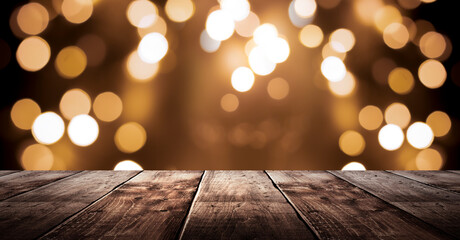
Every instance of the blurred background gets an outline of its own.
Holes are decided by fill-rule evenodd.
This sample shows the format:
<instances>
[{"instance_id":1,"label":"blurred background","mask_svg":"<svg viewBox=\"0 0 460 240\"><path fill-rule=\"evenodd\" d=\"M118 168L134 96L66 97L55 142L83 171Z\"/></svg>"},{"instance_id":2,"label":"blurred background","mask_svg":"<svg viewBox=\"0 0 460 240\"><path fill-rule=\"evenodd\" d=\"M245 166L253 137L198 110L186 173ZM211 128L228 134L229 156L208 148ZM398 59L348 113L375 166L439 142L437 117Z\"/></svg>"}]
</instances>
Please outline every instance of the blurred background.
<instances>
[{"instance_id":1,"label":"blurred background","mask_svg":"<svg viewBox=\"0 0 460 240\"><path fill-rule=\"evenodd\" d=\"M0 41L0 115L1 169L55 170L104 169L384 169L421 170L459 169L459 129L460 57L457 47L458 10L455 1L417 0L286 0L280 1L248 0L166 0L158 1L136 0L32 0L32 1L2 1Z\"/></svg>"}]
</instances>

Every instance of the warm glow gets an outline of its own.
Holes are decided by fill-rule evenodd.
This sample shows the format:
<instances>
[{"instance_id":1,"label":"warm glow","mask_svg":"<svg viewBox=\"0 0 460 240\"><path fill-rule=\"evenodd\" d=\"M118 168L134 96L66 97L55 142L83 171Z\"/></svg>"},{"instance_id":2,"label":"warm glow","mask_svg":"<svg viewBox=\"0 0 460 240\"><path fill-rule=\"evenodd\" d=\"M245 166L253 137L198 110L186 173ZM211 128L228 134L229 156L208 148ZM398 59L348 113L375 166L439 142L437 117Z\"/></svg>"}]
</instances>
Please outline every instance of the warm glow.
<instances>
[{"instance_id":1,"label":"warm glow","mask_svg":"<svg viewBox=\"0 0 460 240\"><path fill-rule=\"evenodd\" d=\"M409 32L407 28L403 24L399 23L392 23L386 27L383 32L383 37L385 44L389 47L393 49L398 49L402 48L406 45L409 40Z\"/></svg>"},{"instance_id":2,"label":"warm glow","mask_svg":"<svg viewBox=\"0 0 460 240\"><path fill-rule=\"evenodd\" d=\"M20 29L25 33L31 35L36 35L41 33L48 26L49 18L48 12L45 7L40 4L35 2L31 2L21 7L18 13L17 18L17 22Z\"/></svg>"},{"instance_id":3,"label":"warm glow","mask_svg":"<svg viewBox=\"0 0 460 240\"><path fill-rule=\"evenodd\" d=\"M444 83L447 77L447 73L442 63L436 60L430 59L425 61L420 65L418 72L418 75L420 80L422 84L428 88L434 89L437 88L441 87Z\"/></svg>"},{"instance_id":4,"label":"warm glow","mask_svg":"<svg viewBox=\"0 0 460 240\"><path fill-rule=\"evenodd\" d=\"M29 37L23 40L19 45L16 54L17 61L22 68L27 71L34 72L39 70L43 68L48 62L50 58L50 48L47 42L43 39L39 37L33 36L34 37Z\"/></svg>"},{"instance_id":5,"label":"warm glow","mask_svg":"<svg viewBox=\"0 0 460 240\"><path fill-rule=\"evenodd\" d=\"M276 100L280 100L285 98L289 93L289 89L290 89L288 82L285 79L281 78L275 78L271 80L270 81L267 86L267 91L270 97Z\"/></svg>"},{"instance_id":6,"label":"warm glow","mask_svg":"<svg viewBox=\"0 0 460 240\"><path fill-rule=\"evenodd\" d=\"M22 154L21 159L21 164L24 170L50 170L52 166L54 161L54 157L52 151L46 146L39 144L32 144L26 148Z\"/></svg>"},{"instance_id":7,"label":"warm glow","mask_svg":"<svg viewBox=\"0 0 460 240\"><path fill-rule=\"evenodd\" d=\"M209 15L206 21L206 30L211 38L218 41L223 41L231 37L233 34L235 28L235 24L231 16L226 12L222 10L216 10Z\"/></svg>"},{"instance_id":8,"label":"warm glow","mask_svg":"<svg viewBox=\"0 0 460 240\"><path fill-rule=\"evenodd\" d=\"M138 51L133 51L129 56L126 63L127 70L133 80L140 82L147 82L152 80L157 74L159 69L159 65L158 62L154 63L149 63L142 61L138 53Z\"/></svg>"},{"instance_id":9,"label":"warm glow","mask_svg":"<svg viewBox=\"0 0 460 240\"><path fill-rule=\"evenodd\" d=\"M392 151L396 150L400 148L404 141L404 134L402 130L399 126L392 124L388 124L381 128L379 132L378 137L379 142L382 147L387 150Z\"/></svg>"},{"instance_id":10,"label":"warm glow","mask_svg":"<svg viewBox=\"0 0 460 240\"><path fill-rule=\"evenodd\" d=\"M432 143L434 139L434 135L433 132L430 127L426 124L422 122L416 122L409 126L409 127L407 131L407 139L410 144L414 147L418 149L423 149L429 147Z\"/></svg>"},{"instance_id":11,"label":"warm glow","mask_svg":"<svg viewBox=\"0 0 460 240\"><path fill-rule=\"evenodd\" d=\"M216 51L219 49L221 42L216 40L215 40L209 36L206 30L203 30L200 36L200 45L202 49L206 52L211 53Z\"/></svg>"},{"instance_id":12,"label":"warm glow","mask_svg":"<svg viewBox=\"0 0 460 240\"><path fill-rule=\"evenodd\" d=\"M85 147L83 146L88 146L92 144L97 138L99 134L99 128L97 123L95 119L88 115L82 114L83 115L78 115L73 118L70 122L67 129L68 135L70 139L75 145Z\"/></svg>"},{"instance_id":13,"label":"warm glow","mask_svg":"<svg viewBox=\"0 0 460 240\"><path fill-rule=\"evenodd\" d=\"M62 13L64 16L69 22L77 24L82 23L89 19L91 17L93 10L93 0L63 0L61 9Z\"/></svg>"},{"instance_id":14,"label":"warm glow","mask_svg":"<svg viewBox=\"0 0 460 240\"><path fill-rule=\"evenodd\" d=\"M169 19L175 22L184 22L191 18L193 15L195 11L195 6L192 0L168 0L166 3L165 7L165 11Z\"/></svg>"},{"instance_id":15,"label":"warm glow","mask_svg":"<svg viewBox=\"0 0 460 240\"><path fill-rule=\"evenodd\" d=\"M264 48L260 46L255 46L251 51L248 58L250 67L254 72L255 74L263 76L267 75L271 73L275 70L276 66L276 63L272 62L267 56Z\"/></svg>"},{"instance_id":16,"label":"warm glow","mask_svg":"<svg viewBox=\"0 0 460 240\"><path fill-rule=\"evenodd\" d=\"M91 100L88 94L84 91L80 89L71 89L66 92L62 97L59 106L62 116L68 120L72 119L75 116L82 114L89 114L91 107Z\"/></svg>"},{"instance_id":17,"label":"warm glow","mask_svg":"<svg viewBox=\"0 0 460 240\"><path fill-rule=\"evenodd\" d=\"M432 130L434 134L434 136L439 137L445 136L450 130L452 125L451 121L449 117L445 112L439 111L433 111L427 118L426 122L430 127Z\"/></svg>"},{"instance_id":18,"label":"warm glow","mask_svg":"<svg viewBox=\"0 0 460 240\"><path fill-rule=\"evenodd\" d=\"M409 10L417 8L421 3L421 1L419 0L398 0L398 4L402 7L406 9L410 9Z\"/></svg>"},{"instance_id":19,"label":"warm glow","mask_svg":"<svg viewBox=\"0 0 460 240\"><path fill-rule=\"evenodd\" d=\"M252 87L254 83L255 78L253 73L250 68L244 67L239 67L233 71L231 78L231 82L234 89L240 92L244 92L249 91Z\"/></svg>"},{"instance_id":20,"label":"warm glow","mask_svg":"<svg viewBox=\"0 0 460 240\"><path fill-rule=\"evenodd\" d=\"M339 139L339 146L342 151L346 154L350 156L357 156L361 154L364 151L365 147L365 141L361 134L355 131L349 130L348 130L341 135Z\"/></svg>"},{"instance_id":21,"label":"warm glow","mask_svg":"<svg viewBox=\"0 0 460 240\"><path fill-rule=\"evenodd\" d=\"M152 64L157 62L161 60L165 56L167 52L169 47L168 42L164 36L159 33L155 32L154 33L150 33L144 36L140 42L137 51L142 61Z\"/></svg>"},{"instance_id":22,"label":"warm glow","mask_svg":"<svg viewBox=\"0 0 460 240\"><path fill-rule=\"evenodd\" d=\"M276 63L280 63L286 61L290 53L290 48L288 43L285 39L278 37L274 38L272 38L264 43L262 46L264 49L267 57L269 61Z\"/></svg>"},{"instance_id":23,"label":"warm glow","mask_svg":"<svg viewBox=\"0 0 460 240\"><path fill-rule=\"evenodd\" d=\"M134 26L140 28L146 28L152 25L156 20L158 16L158 10L156 6L150 1L142 0L135 0L137 1L132 1L128 6L127 13L127 17L130 23Z\"/></svg>"},{"instance_id":24,"label":"warm glow","mask_svg":"<svg viewBox=\"0 0 460 240\"><path fill-rule=\"evenodd\" d=\"M36 102L31 99L26 98L28 99L22 99L16 102L13 106L10 114L12 121L16 127L21 128L19 129L27 130L31 129L33 122L37 116L39 116L41 112L41 110L39 106Z\"/></svg>"},{"instance_id":25,"label":"warm glow","mask_svg":"<svg viewBox=\"0 0 460 240\"><path fill-rule=\"evenodd\" d=\"M440 34L436 32L432 31L425 33L421 38L419 43L421 52L428 58L437 58L441 56L445 51L447 46L445 38Z\"/></svg>"},{"instance_id":26,"label":"warm glow","mask_svg":"<svg viewBox=\"0 0 460 240\"><path fill-rule=\"evenodd\" d=\"M116 131L114 140L116 145L119 150L125 153L132 153L137 151L144 146L147 137L146 133L144 129L140 124L133 122L128 123L124 124Z\"/></svg>"},{"instance_id":27,"label":"warm glow","mask_svg":"<svg viewBox=\"0 0 460 240\"><path fill-rule=\"evenodd\" d=\"M310 17L305 18L298 15L295 10L295 0L293 1L291 1L289 5L288 12L289 18L292 24L297 27L300 28L301 28L308 24L312 23L312 22L314 18L314 14Z\"/></svg>"},{"instance_id":28,"label":"warm glow","mask_svg":"<svg viewBox=\"0 0 460 240\"><path fill-rule=\"evenodd\" d=\"M272 24L266 23L261 25L254 30L253 37L254 42L258 45L263 45L263 44L272 40L278 37L278 31L276 27Z\"/></svg>"},{"instance_id":29,"label":"warm glow","mask_svg":"<svg viewBox=\"0 0 460 240\"><path fill-rule=\"evenodd\" d=\"M403 104L401 103L393 103L387 107L384 114L386 123L398 125L401 128L406 128L410 122L411 116L409 109Z\"/></svg>"},{"instance_id":30,"label":"warm glow","mask_svg":"<svg viewBox=\"0 0 460 240\"><path fill-rule=\"evenodd\" d=\"M123 106L121 99L115 94L111 92L105 92L100 94L95 98L93 106L93 110L97 118L101 120L106 122L110 122L115 120L120 116L122 112Z\"/></svg>"},{"instance_id":31,"label":"warm glow","mask_svg":"<svg viewBox=\"0 0 460 240\"><path fill-rule=\"evenodd\" d=\"M388 6L383 7L378 10L374 16L374 23L377 28L380 32L384 31L386 27L393 23L402 23L402 18L401 14L398 9L390 5L386 5Z\"/></svg>"},{"instance_id":32,"label":"warm glow","mask_svg":"<svg viewBox=\"0 0 460 240\"><path fill-rule=\"evenodd\" d=\"M335 95L341 97L347 96L351 94L354 90L356 85L356 81L354 76L349 72L347 72L344 78L340 81L336 82L328 81L328 86L330 91Z\"/></svg>"},{"instance_id":33,"label":"warm glow","mask_svg":"<svg viewBox=\"0 0 460 240\"><path fill-rule=\"evenodd\" d=\"M314 0L294 0L294 9L296 13L299 17L306 18L308 18L314 15L316 11L317 7L316 1Z\"/></svg>"},{"instance_id":34,"label":"warm glow","mask_svg":"<svg viewBox=\"0 0 460 240\"><path fill-rule=\"evenodd\" d=\"M383 7L383 1L381 0L354 0L354 8L358 16L363 22L364 23L368 25L372 24L374 21L374 17L378 10L382 7Z\"/></svg>"},{"instance_id":35,"label":"warm glow","mask_svg":"<svg viewBox=\"0 0 460 240\"><path fill-rule=\"evenodd\" d=\"M43 144L52 144L56 142L63 136L65 129L64 122L60 116L53 112L45 112L38 116L34 121L32 127L32 133L36 141Z\"/></svg>"},{"instance_id":36,"label":"warm glow","mask_svg":"<svg viewBox=\"0 0 460 240\"><path fill-rule=\"evenodd\" d=\"M153 32L157 32L165 36L167 32L167 25L165 21L162 17L158 16L157 15L156 21L150 26L146 28L138 28L137 30L140 37L142 38L146 35Z\"/></svg>"},{"instance_id":37,"label":"warm glow","mask_svg":"<svg viewBox=\"0 0 460 240\"><path fill-rule=\"evenodd\" d=\"M87 65L90 66L99 66L103 61L105 59L107 48L106 44L102 38L97 35L93 34L88 34L83 36L78 40L77 45L80 48L84 51L87 57Z\"/></svg>"},{"instance_id":38,"label":"warm glow","mask_svg":"<svg viewBox=\"0 0 460 240\"><path fill-rule=\"evenodd\" d=\"M220 0L220 5L222 10L226 12L236 21L240 21L244 19L249 15L250 9L250 5L248 1L246 0Z\"/></svg>"},{"instance_id":39,"label":"warm glow","mask_svg":"<svg viewBox=\"0 0 460 240\"><path fill-rule=\"evenodd\" d=\"M362 171L366 170L365 166L362 164L358 162L351 162L347 164L340 170L345 171Z\"/></svg>"},{"instance_id":40,"label":"warm glow","mask_svg":"<svg viewBox=\"0 0 460 240\"><path fill-rule=\"evenodd\" d=\"M233 94L227 93L229 94L225 94L221 99L221 100L220 104L222 109L227 112L233 112L237 109L239 105L239 101L237 96Z\"/></svg>"},{"instance_id":41,"label":"warm glow","mask_svg":"<svg viewBox=\"0 0 460 240\"><path fill-rule=\"evenodd\" d=\"M440 170L444 164L443 159L441 155L438 151L434 149L429 148L423 150L417 154L416 159L416 166L418 170Z\"/></svg>"},{"instance_id":42,"label":"warm glow","mask_svg":"<svg viewBox=\"0 0 460 240\"><path fill-rule=\"evenodd\" d=\"M354 35L350 30L343 28L335 30L331 35L330 38L330 43L332 47L336 51L341 53L350 51L353 47L355 43L355 39Z\"/></svg>"},{"instance_id":43,"label":"warm glow","mask_svg":"<svg viewBox=\"0 0 460 240\"><path fill-rule=\"evenodd\" d=\"M139 171L144 169L137 163L131 160L124 160L120 162L115 165L114 170L128 170Z\"/></svg>"},{"instance_id":44,"label":"warm glow","mask_svg":"<svg viewBox=\"0 0 460 240\"><path fill-rule=\"evenodd\" d=\"M299 39L301 43L305 46L310 48L314 48L319 46L323 40L323 33L320 27L319 27L315 25L311 24L304 27L303 27L299 34Z\"/></svg>"},{"instance_id":45,"label":"warm glow","mask_svg":"<svg viewBox=\"0 0 460 240\"><path fill-rule=\"evenodd\" d=\"M367 130L374 130L378 128L379 128L383 121L383 115L381 111L378 107L371 105L369 105L365 107L359 112L359 122L361 126Z\"/></svg>"},{"instance_id":46,"label":"warm glow","mask_svg":"<svg viewBox=\"0 0 460 240\"><path fill-rule=\"evenodd\" d=\"M322 56L324 59L331 56L334 56L342 60L342 61L344 60L346 56L346 52L339 52L335 50L332 46L332 44L328 42L328 43L325 44L322 49Z\"/></svg>"},{"instance_id":47,"label":"warm glow","mask_svg":"<svg viewBox=\"0 0 460 240\"><path fill-rule=\"evenodd\" d=\"M250 12L248 16L244 19L235 23L235 31L241 36L246 37L250 37L252 36L255 29L260 25L260 21L258 17L254 12Z\"/></svg>"},{"instance_id":48,"label":"warm glow","mask_svg":"<svg viewBox=\"0 0 460 240\"><path fill-rule=\"evenodd\" d=\"M340 58L333 56L331 56L324 59L321 65L321 71L324 77L330 81L335 82L337 82L343 80L345 76L347 71L345 66L341 59L338 59Z\"/></svg>"},{"instance_id":49,"label":"warm glow","mask_svg":"<svg viewBox=\"0 0 460 240\"><path fill-rule=\"evenodd\" d=\"M413 76L409 70L405 68L401 68L399 67L394 69L390 72L390 73L388 77L388 83L391 89L395 92L399 94L403 95L407 94L411 92L414 86L414 80Z\"/></svg>"},{"instance_id":50,"label":"warm glow","mask_svg":"<svg viewBox=\"0 0 460 240\"><path fill-rule=\"evenodd\" d=\"M70 46L61 50L58 54L56 58L55 65L57 71L61 77L72 79L80 75L85 69L87 64L87 60L86 55L83 50L78 47L74 46Z\"/></svg>"}]
</instances>

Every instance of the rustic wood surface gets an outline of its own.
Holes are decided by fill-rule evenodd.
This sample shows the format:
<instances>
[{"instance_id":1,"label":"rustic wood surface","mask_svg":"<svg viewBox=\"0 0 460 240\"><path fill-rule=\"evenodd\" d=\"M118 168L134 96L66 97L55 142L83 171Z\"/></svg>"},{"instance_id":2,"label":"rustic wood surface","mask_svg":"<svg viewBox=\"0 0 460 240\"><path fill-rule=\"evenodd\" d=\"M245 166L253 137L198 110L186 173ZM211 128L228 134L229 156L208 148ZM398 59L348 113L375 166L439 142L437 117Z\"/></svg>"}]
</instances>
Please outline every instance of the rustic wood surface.
<instances>
[{"instance_id":1,"label":"rustic wood surface","mask_svg":"<svg viewBox=\"0 0 460 240\"><path fill-rule=\"evenodd\" d=\"M19 171L15 170L0 170L0 177L3 176L8 175Z\"/></svg>"},{"instance_id":2,"label":"rustic wood surface","mask_svg":"<svg viewBox=\"0 0 460 240\"><path fill-rule=\"evenodd\" d=\"M140 171L35 171L0 171L0 239L222 239L451 239L460 238L460 172L448 171Z\"/></svg>"}]
</instances>

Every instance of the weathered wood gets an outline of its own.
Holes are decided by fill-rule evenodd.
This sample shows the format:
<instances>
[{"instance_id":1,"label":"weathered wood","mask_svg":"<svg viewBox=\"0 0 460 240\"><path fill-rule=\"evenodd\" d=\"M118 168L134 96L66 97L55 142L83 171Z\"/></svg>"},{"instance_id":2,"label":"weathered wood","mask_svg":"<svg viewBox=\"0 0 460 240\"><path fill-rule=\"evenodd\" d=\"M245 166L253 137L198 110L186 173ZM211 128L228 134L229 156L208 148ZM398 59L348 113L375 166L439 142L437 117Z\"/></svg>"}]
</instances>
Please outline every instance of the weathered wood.
<instances>
[{"instance_id":1,"label":"weathered wood","mask_svg":"<svg viewBox=\"0 0 460 240\"><path fill-rule=\"evenodd\" d=\"M3 176L8 175L19 171L15 170L0 170L0 177Z\"/></svg>"},{"instance_id":2,"label":"weathered wood","mask_svg":"<svg viewBox=\"0 0 460 240\"><path fill-rule=\"evenodd\" d=\"M181 226L201 178L203 171L144 171L108 195L48 234L43 239L97 239L101 238L142 239L172 239L177 236Z\"/></svg>"},{"instance_id":3,"label":"weathered wood","mask_svg":"<svg viewBox=\"0 0 460 240\"><path fill-rule=\"evenodd\" d=\"M50 183L68 176L79 173L75 171L23 171L12 174L7 175L1 178L0 179L0 201L8 198L31 190Z\"/></svg>"},{"instance_id":4,"label":"weathered wood","mask_svg":"<svg viewBox=\"0 0 460 240\"><path fill-rule=\"evenodd\" d=\"M460 170L449 170L447 171L455 173L460 174Z\"/></svg>"},{"instance_id":5,"label":"weathered wood","mask_svg":"<svg viewBox=\"0 0 460 240\"><path fill-rule=\"evenodd\" d=\"M324 171L266 171L300 213L302 217L314 230L321 239L436 239L445 239L450 237L415 217L369 194L355 186Z\"/></svg>"},{"instance_id":6,"label":"weathered wood","mask_svg":"<svg viewBox=\"0 0 460 240\"><path fill-rule=\"evenodd\" d=\"M271 181L263 171L206 171L184 226L180 239L314 239L313 235L279 191L274 187Z\"/></svg>"},{"instance_id":7,"label":"weathered wood","mask_svg":"<svg viewBox=\"0 0 460 240\"><path fill-rule=\"evenodd\" d=\"M460 174L456 174L451 172L443 171L389 171L389 172L402 176L424 183L436 187L441 188L460 193Z\"/></svg>"},{"instance_id":8,"label":"weathered wood","mask_svg":"<svg viewBox=\"0 0 460 240\"><path fill-rule=\"evenodd\" d=\"M94 201L103 196L138 173L133 171L85 171L45 186L25 193L5 200L0 203L0 227L1 237L5 239L33 239L38 237L45 233L66 219L87 206Z\"/></svg>"},{"instance_id":9,"label":"weathered wood","mask_svg":"<svg viewBox=\"0 0 460 240\"><path fill-rule=\"evenodd\" d=\"M460 195L449 191L436 188L387 172L377 171L330 171L335 175L363 189L403 210L408 212L426 222L460 239Z\"/></svg>"}]
</instances>

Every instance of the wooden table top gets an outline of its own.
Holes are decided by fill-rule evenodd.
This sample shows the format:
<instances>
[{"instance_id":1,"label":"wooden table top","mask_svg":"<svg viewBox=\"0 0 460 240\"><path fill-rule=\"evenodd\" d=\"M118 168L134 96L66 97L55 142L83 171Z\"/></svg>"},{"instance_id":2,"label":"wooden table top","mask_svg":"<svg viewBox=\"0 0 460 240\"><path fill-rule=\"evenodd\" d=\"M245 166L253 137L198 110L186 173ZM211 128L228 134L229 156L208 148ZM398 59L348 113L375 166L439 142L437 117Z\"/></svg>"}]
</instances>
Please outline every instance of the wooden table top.
<instances>
[{"instance_id":1,"label":"wooden table top","mask_svg":"<svg viewBox=\"0 0 460 240\"><path fill-rule=\"evenodd\" d=\"M460 239L460 171L0 171L0 239L232 239L451 239Z\"/></svg>"}]
</instances>

